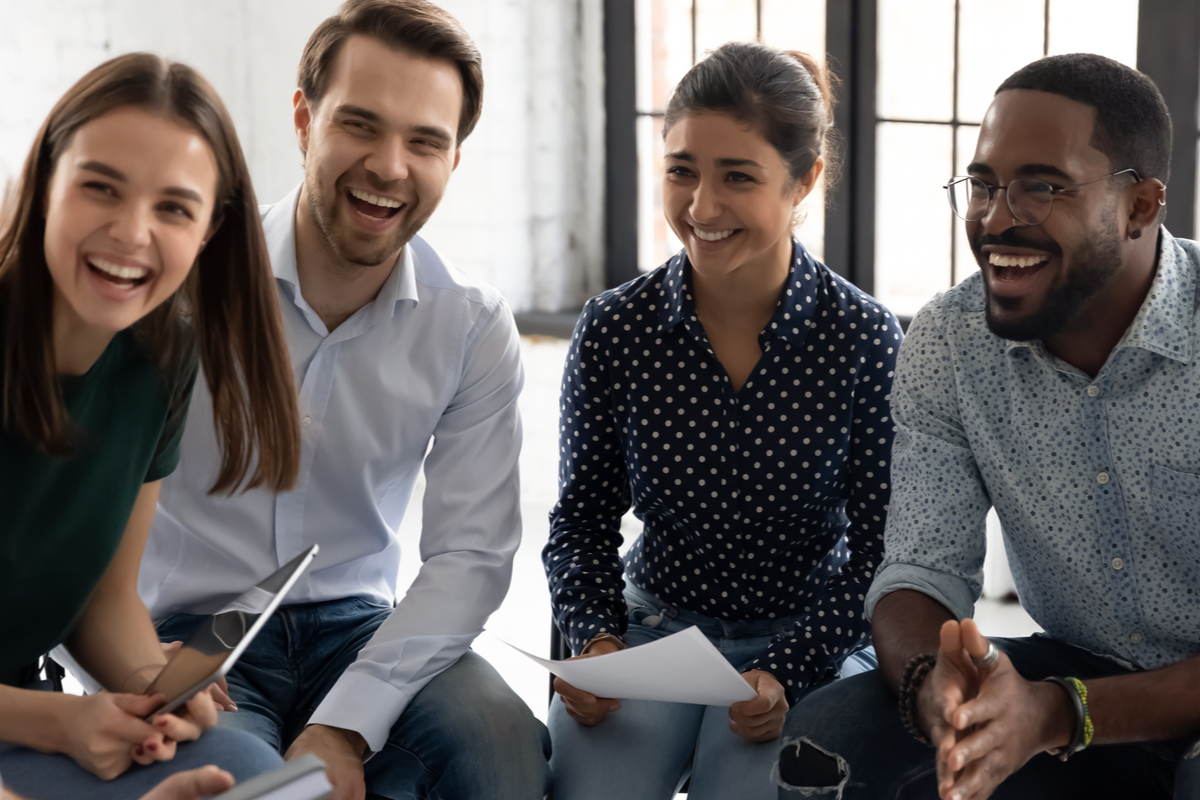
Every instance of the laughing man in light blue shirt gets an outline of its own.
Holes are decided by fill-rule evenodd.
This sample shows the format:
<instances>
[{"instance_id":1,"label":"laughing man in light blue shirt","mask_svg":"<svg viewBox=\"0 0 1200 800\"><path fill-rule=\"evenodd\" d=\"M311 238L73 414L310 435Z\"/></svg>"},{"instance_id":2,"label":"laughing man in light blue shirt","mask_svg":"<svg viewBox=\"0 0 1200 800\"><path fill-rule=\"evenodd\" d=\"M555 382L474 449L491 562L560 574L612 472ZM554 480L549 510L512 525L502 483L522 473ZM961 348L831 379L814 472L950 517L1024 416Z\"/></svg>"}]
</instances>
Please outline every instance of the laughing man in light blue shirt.
<instances>
[{"instance_id":1,"label":"laughing man in light blue shirt","mask_svg":"<svg viewBox=\"0 0 1200 800\"><path fill-rule=\"evenodd\" d=\"M430 3L350 0L314 33L304 52L295 99L295 128L305 160L305 181L284 200L263 210L263 225L277 283L302 415L302 462L296 490L279 496L257 488L232 497L206 494L221 463L211 423L212 395L202 381L195 391L178 470L164 486L140 575L140 590L165 640L185 638L197 620L317 542L320 556L228 678L237 709L221 722L255 732L292 758L313 751L327 762L336 800L425 796L436 783L439 798L541 798L547 775L545 729L491 667L468 648L506 594L521 530L517 468L521 437L517 400L522 384L518 339L511 313L499 293L455 269L415 233L435 210L481 108L482 82L478 51L453 17ZM421 468L426 478L418 576L394 609L400 548L396 533Z\"/></svg>"}]
</instances>

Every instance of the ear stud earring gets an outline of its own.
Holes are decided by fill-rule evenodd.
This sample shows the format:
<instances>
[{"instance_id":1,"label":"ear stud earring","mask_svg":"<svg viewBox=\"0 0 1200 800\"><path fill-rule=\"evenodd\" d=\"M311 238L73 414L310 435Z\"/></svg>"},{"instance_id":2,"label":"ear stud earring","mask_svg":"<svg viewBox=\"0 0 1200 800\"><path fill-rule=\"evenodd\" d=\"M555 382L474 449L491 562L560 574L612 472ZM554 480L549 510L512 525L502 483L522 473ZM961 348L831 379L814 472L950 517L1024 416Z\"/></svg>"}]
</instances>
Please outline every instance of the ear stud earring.
<instances>
[{"instance_id":1,"label":"ear stud earring","mask_svg":"<svg viewBox=\"0 0 1200 800\"><path fill-rule=\"evenodd\" d=\"M1135 229L1129 233L1129 237L1132 241L1140 238L1143 232L1139 229Z\"/></svg>"}]
</instances>

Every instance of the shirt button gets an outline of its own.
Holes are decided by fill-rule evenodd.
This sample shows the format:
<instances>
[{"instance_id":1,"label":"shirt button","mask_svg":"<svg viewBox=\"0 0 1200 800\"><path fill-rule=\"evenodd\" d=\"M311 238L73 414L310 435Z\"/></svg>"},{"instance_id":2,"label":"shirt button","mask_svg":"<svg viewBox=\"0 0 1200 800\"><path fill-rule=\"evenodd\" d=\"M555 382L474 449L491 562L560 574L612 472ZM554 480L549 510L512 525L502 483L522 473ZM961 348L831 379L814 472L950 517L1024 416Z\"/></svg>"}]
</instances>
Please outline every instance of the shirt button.
<instances>
[{"instance_id":1,"label":"shirt button","mask_svg":"<svg viewBox=\"0 0 1200 800\"><path fill-rule=\"evenodd\" d=\"M1097 479L1098 483L1103 484L1107 484L1109 480L1109 474L1105 472L1098 473Z\"/></svg>"},{"instance_id":2,"label":"shirt button","mask_svg":"<svg viewBox=\"0 0 1200 800\"><path fill-rule=\"evenodd\" d=\"M1133 632L1130 636L1130 641L1134 644L1139 644L1143 639L1143 635L1139 632Z\"/></svg>"},{"instance_id":3,"label":"shirt button","mask_svg":"<svg viewBox=\"0 0 1200 800\"><path fill-rule=\"evenodd\" d=\"M307 426L311 426L312 422L311 416L305 416L302 420L302 424L307 427Z\"/></svg>"},{"instance_id":4,"label":"shirt button","mask_svg":"<svg viewBox=\"0 0 1200 800\"><path fill-rule=\"evenodd\" d=\"M1087 387L1087 394L1092 397L1098 396L1100 392L1099 387L1095 385L1091 385Z\"/></svg>"},{"instance_id":5,"label":"shirt button","mask_svg":"<svg viewBox=\"0 0 1200 800\"><path fill-rule=\"evenodd\" d=\"M1111 563L1112 567L1116 570L1120 570L1123 568L1124 564L1123 560L1119 557L1113 559Z\"/></svg>"}]
</instances>

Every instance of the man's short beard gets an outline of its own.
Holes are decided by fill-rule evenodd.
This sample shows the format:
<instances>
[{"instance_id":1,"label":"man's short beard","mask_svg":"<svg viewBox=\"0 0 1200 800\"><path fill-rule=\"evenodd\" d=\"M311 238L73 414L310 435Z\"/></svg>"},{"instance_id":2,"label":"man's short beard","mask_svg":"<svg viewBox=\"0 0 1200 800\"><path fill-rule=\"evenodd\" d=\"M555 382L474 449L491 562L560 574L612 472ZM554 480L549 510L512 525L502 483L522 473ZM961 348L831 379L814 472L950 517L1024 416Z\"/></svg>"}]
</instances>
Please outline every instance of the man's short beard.
<instances>
[{"instance_id":1,"label":"man's short beard","mask_svg":"<svg viewBox=\"0 0 1200 800\"><path fill-rule=\"evenodd\" d=\"M337 216L341 207L341 190L334 184L332 198L326 198L320 192L317 174L305 176L306 185L309 190L305 192L310 212L330 250L339 259L348 264L363 267L373 267L392 262L428 220L436 206L425 209L419 216L413 216L411 212L418 209L402 209L409 214L388 240L369 251L351 241L344 241L337 226ZM324 205L329 199L333 200L328 206Z\"/></svg>"},{"instance_id":2,"label":"man's short beard","mask_svg":"<svg viewBox=\"0 0 1200 800\"><path fill-rule=\"evenodd\" d=\"M1023 341L1044 340L1061 332L1076 320L1088 301L1104 288L1120 268L1122 261L1120 235L1115 221L1086 245L1074 253L1071 259L1072 272L1064 282L1050 286L1040 307L1024 316L1004 319L997 318L994 309L1011 310L1019 306L1022 299L992 296L988 282L984 282L986 298L985 316L989 331L1006 340Z\"/></svg>"}]
</instances>

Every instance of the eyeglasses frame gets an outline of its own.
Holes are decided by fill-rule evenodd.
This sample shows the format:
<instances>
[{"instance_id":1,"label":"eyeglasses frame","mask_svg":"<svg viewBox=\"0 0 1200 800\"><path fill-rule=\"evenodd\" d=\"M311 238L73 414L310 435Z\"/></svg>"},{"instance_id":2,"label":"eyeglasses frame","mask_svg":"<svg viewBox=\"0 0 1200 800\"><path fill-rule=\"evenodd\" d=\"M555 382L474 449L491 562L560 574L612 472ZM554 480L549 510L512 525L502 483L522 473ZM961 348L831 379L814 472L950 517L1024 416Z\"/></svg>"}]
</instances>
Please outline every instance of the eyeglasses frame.
<instances>
[{"instance_id":1,"label":"eyeglasses frame","mask_svg":"<svg viewBox=\"0 0 1200 800\"><path fill-rule=\"evenodd\" d=\"M1143 180L1135 168L1126 168L1097 178L1067 187L1055 187L1044 181L1039 181L1049 186L1051 199L1046 216L1036 222L1028 222L1018 217L1010 202L1007 192L1008 186L1004 185L993 186L974 176L965 176L953 178L942 188L947 190L947 196L954 214L964 221L977 221L983 219L989 214L997 192L1001 190L1006 190L1006 202L1013 220L1024 225L1039 225L1047 219L1053 208L1053 201L1058 195L1076 190L1084 186L1126 173L1132 173L1135 179L1135 183L1139 183ZM982 215L974 219L970 219L958 212L953 201L953 186L968 180L978 180L984 185L988 192L988 203Z\"/></svg>"}]
</instances>

